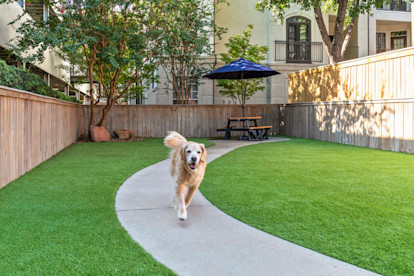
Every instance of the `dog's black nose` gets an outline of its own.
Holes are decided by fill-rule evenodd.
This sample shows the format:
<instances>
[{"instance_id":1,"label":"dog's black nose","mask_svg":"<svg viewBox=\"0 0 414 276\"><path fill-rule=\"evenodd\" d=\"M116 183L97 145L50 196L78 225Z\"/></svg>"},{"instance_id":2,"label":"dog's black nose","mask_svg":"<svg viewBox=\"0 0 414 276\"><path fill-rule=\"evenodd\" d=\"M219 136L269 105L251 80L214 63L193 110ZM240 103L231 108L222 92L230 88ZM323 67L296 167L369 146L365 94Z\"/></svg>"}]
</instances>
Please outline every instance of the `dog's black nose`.
<instances>
[{"instance_id":1,"label":"dog's black nose","mask_svg":"<svg viewBox=\"0 0 414 276\"><path fill-rule=\"evenodd\" d=\"M193 157L190 159L194 162L198 161L197 160L197 157Z\"/></svg>"}]
</instances>

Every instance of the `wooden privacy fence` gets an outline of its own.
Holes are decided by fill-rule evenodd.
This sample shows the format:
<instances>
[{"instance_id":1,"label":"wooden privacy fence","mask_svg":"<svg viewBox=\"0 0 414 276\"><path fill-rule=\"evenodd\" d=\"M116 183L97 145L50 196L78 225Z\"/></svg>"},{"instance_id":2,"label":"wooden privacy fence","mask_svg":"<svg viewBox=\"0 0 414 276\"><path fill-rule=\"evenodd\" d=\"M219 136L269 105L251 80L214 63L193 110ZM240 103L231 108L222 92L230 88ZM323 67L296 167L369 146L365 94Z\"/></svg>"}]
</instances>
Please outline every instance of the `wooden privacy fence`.
<instances>
[{"instance_id":1,"label":"wooden privacy fence","mask_svg":"<svg viewBox=\"0 0 414 276\"><path fill-rule=\"evenodd\" d=\"M118 106L114 106L103 126L112 133L117 129L129 129L133 130L136 136L147 137L164 137L169 130L175 130L187 137L210 137L223 136L223 133L217 133L216 128L226 126L228 117L242 116L242 109L241 105L127 105L122 105ZM280 122L279 118L280 105L245 105L245 116L262 116L262 120L258 121L260 125L273 125L271 133L279 133L279 128ZM80 112L79 130L81 134L88 134L88 124L90 116L89 107L82 106ZM97 115L94 122L99 120ZM100 113L101 106L96 113Z\"/></svg>"},{"instance_id":2,"label":"wooden privacy fence","mask_svg":"<svg viewBox=\"0 0 414 276\"><path fill-rule=\"evenodd\" d=\"M22 175L76 141L80 134L88 134L89 107L63 101L27 92L0 86L0 188ZM117 129L132 129L138 137L164 137L169 130L175 130L188 137L211 137L223 135L216 133L216 128L226 125L227 117L242 115L242 109L240 105L199 105L186 105L146 106L138 105L136 106L115 106L110 113L105 123L105 127L112 132ZM279 117L280 105L246 105L245 110L245 115L263 116L260 124L273 126L272 133L278 133L280 124ZM96 114L100 111L102 107L98 107Z\"/></svg>"},{"instance_id":3,"label":"wooden privacy fence","mask_svg":"<svg viewBox=\"0 0 414 276\"><path fill-rule=\"evenodd\" d=\"M397 99L406 98L414 98L414 47L399 50L339 63L334 65L317 68L289 74L289 103L312 102L347 100Z\"/></svg>"},{"instance_id":4,"label":"wooden privacy fence","mask_svg":"<svg viewBox=\"0 0 414 276\"><path fill-rule=\"evenodd\" d=\"M78 136L78 110L80 105L42 96L35 94L0 86L0 188L38 165L77 140Z\"/></svg>"},{"instance_id":5,"label":"wooden privacy fence","mask_svg":"<svg viewBox=\"0 0 414 276\"><path fill-rule=\"evenodd\" d=\"M414 153L414 99L410 99L400 100L345 101L330 102L289 104L284 107L282 111L284 124L284 134L289 136L309 138L359 146L410 153Z\"/></svg>"},{"instance_id":6,"label":"wooden privacy fence","mask_svg":"<svg viewBox=\"0 0 414 276\"><path fill-rule=\"evenodd\" d=\"M283 108L284 133L289 136L310 138L379 149L414 153L414 47L403 49L340 63L335 65L327 66L289 74L289 104Z\"/></svg>"}]
</instances>

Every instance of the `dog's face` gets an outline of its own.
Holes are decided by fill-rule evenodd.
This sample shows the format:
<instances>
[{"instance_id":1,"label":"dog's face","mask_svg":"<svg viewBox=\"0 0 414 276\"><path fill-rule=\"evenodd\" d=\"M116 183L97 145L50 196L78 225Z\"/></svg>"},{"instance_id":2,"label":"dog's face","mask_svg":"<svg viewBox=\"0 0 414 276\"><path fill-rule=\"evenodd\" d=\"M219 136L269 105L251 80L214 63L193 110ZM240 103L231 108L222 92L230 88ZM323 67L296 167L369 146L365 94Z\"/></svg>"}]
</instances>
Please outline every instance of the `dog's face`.
<instances>
[{"instance_id":1,"label":"dog's face","mask_svg":"<svg viewBox=\"0 0 414 276\"><path fill-rule=\"evenodd\" d=\"M199 164L200 162L204 162L205 157L205 153L206 151L204 145L202 144L197 143L193 142L188 142L183 145L181 150L183 150L181 152L183 156L183 160L186 160L189 168L191 170L195 170Z\"/></svg>"}]
</instances>

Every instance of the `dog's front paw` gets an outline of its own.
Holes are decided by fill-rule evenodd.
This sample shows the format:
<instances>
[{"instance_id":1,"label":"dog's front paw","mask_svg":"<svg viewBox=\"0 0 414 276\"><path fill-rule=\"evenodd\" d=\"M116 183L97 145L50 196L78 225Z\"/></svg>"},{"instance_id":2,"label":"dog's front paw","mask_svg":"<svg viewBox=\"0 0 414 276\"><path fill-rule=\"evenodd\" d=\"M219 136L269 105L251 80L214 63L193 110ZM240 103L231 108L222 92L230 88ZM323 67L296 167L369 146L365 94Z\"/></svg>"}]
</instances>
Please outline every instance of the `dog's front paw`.
<instances>
[{"instance_id":1,"label":"dog's front paw","mask_svg":"<svg viewBox=\"0 0 414 276\"><path fill-rule=\"evenodd\" d=\"M182 220L186 220L187 218L187 212L185 208L183 208L179 210L177 215L178 219Z\"/></svg>"}]
</instances>

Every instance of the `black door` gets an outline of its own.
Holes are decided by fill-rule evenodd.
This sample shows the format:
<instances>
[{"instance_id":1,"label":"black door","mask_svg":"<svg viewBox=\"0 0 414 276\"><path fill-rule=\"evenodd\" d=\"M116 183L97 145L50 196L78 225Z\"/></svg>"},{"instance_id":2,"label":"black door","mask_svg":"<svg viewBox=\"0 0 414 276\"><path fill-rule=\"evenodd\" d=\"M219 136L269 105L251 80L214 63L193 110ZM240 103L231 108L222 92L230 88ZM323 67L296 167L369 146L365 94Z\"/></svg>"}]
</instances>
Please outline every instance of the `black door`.
<instances>
[{"instance_id":1,"label":"black door","mask_svg":"<svg viewBox=\"0 0 414 276\"><path fill-rule=\"evenodd\" d=\"M286 46L287 54L286 62L307 63L311 63L311 53L310 24L310 20L302 17L295 17L287 19L287 48Z\"/></svg>"}]
</instances>

